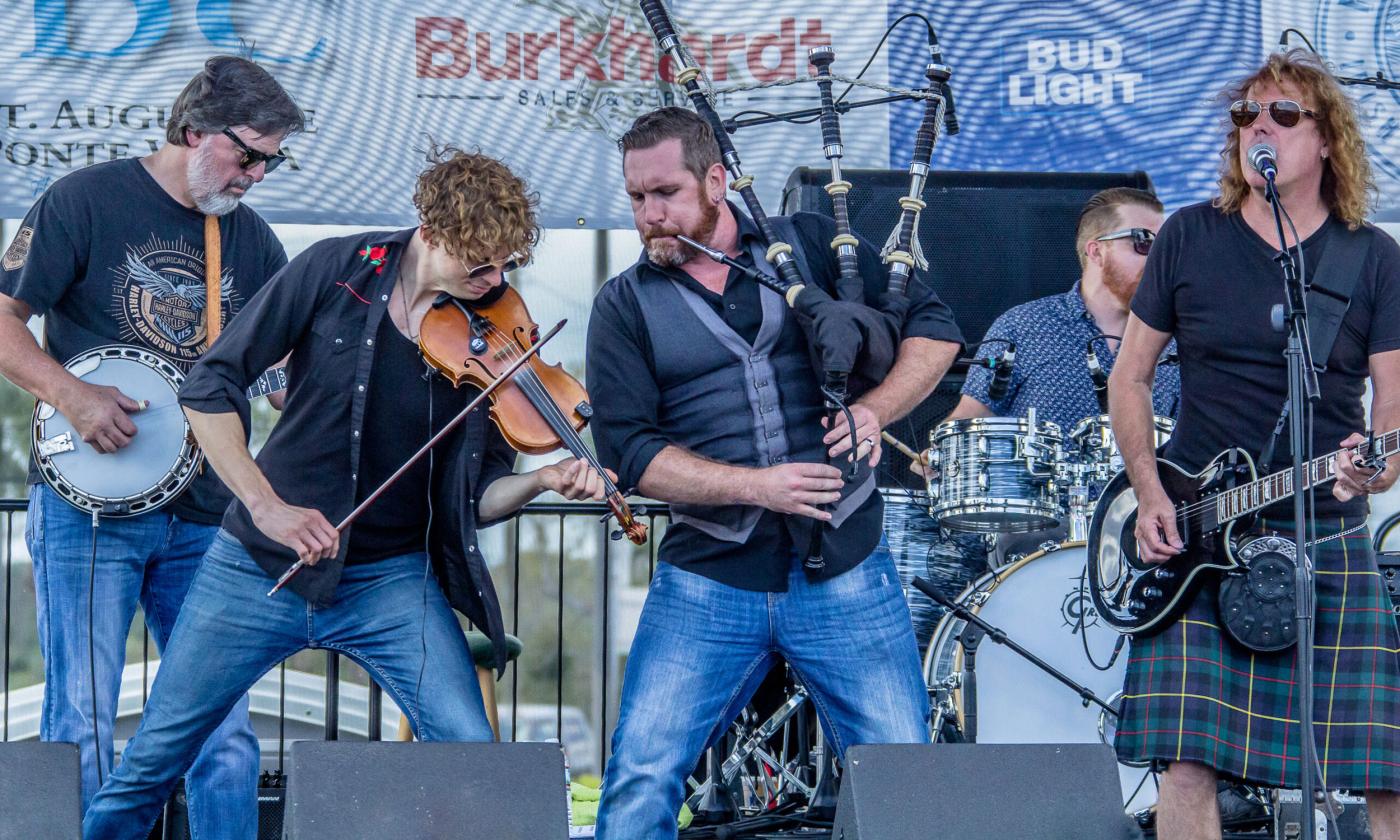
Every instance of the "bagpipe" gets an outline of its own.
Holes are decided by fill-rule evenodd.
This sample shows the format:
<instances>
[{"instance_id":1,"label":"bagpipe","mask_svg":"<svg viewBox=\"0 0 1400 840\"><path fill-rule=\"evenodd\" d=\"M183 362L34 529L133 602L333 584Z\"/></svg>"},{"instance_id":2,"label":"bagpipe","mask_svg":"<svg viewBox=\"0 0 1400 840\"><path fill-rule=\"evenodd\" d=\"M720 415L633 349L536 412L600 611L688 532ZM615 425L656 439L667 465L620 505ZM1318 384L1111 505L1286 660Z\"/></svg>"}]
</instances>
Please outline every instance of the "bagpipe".
<instances>
[{"instance_id":1,"label":"bagpipe","mask_svg":"<svg viewBox=\"0 0 1400 840\"><path fill-rule=\"evenodd\" d=\"M808 56L814 75L795 81L816 83L820 100L819 108L746 120L722 120L714 105L714 88L678 33L662 0L638 0L659 48L676 68L675 83L683 88L694 109L711 127L731 182L767 245L766 258L777 276L749 270L718 251L691 240L687 243L713 258L737 268L784 297L806 335L822 393L829 427L844 420L851 434L851 454L857 452L856 424L847 404L883 379L894 364L909 306L908 285L914 269L929 266L917 238L918 219L925 206L921 196L941 127L957 133L949 84L952 72L943 61L931 23L920 14L906 14L891 24L891 29L906 18L921 17L929 29L929 58L924 73L927 84L924 90L900 90L853 79L840 79L830 72L836 56L831 46L812 47ZM819 119L824 153L832 174L826 190L832 200L836 232L831 242L839 272L834 295L806 281L791 244L780 239L754 188L754 177L745 174L730 135L739 128L774 122ZM924 109L909 167L909 193L899 199L901 213L881 253L888 270L886 289L875 307L866 302L865 283L858 271L857 240L851 228L847 197L853 185L842 177L841 160L844 154L839 115L857 107L911 99L922 100ZM834 81L879 89L892 95L850 104L833 95ZM823 568L819 529L815 529L805 565L813 570ZM859 463L852 457L846 481L855 479Z\"/></svg>"}]
</instances>

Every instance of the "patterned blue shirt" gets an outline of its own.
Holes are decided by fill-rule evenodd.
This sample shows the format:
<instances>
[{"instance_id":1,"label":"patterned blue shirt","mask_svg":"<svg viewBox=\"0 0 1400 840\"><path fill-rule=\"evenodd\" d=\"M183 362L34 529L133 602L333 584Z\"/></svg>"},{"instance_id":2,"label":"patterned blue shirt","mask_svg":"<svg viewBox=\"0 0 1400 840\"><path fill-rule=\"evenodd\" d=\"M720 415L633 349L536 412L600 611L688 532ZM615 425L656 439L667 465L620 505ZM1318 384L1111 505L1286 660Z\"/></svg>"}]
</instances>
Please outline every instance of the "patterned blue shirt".
<instances>
[{"instance_id":1,"label":"patterned blue shirt","mask_svg":"<svg viewBox=\"0 0 1400 840\"><path fill-rule=\"evenodd\" d=\"M993 374L986 367L971 367L961 392L988 406L996 416L1025 416L1029 407L1035 407L1038 420L1055 422L1066 436L1078 421L1088 416L1101 414L1086 363L1086 342L1102 332L1085 306L1078 281L1069 291L1024 303L1005 312L989 328L977 357L986 358L1005 350L1005 343L989 341L999 337L1016 343L1016 357L1006 397L993 403L987 395ZM1175 417L1180 385L1177 365L1162 365L1157 368L1153 391L1154 414ZM1116 355L1102 339L1093 346L1106 375L1111 369ZM1175 352L1174 342L1167 346L1167 352Z\"/></svg>"}]
</instances>

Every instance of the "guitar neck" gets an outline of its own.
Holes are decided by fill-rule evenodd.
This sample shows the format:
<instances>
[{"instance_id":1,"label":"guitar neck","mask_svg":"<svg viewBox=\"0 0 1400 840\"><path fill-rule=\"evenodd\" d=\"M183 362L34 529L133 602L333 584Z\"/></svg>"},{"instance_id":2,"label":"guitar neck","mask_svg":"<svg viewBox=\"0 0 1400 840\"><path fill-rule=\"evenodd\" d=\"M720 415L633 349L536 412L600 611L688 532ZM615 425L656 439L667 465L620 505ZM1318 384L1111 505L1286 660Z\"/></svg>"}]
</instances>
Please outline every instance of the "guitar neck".
<instances>
[{"instance_id":1,"label":"guitar neck","mask_svg":"<svg viewBox=\"0 0 1400 840\"><path fill-rule=\"evenodd\" d=\"M286 389L287 385L287 379L285 366L267 370L245 390L249 401Z\"/></svg>"},{"instance_id":2,"label":"guitar neck","mask_svg":"<svg viewBox=\"0 0 1400 840\"><path fill-rule=\"evenodd\" d=\"M1217 494L1215 499L1217 520L1222 523L1257 512L1273 504L1289 498L1294 494L1294 471L1289 468ZM1304 489L1322 485L1333 478L1337 459L1350 454L1350 450L1338 450L1305 463L1303 473ZM1385 458L1400 451L1400 429L1396 429L1375 438L1376 453L1365 452L1365 443L1359 448L1360 454Z\"/></svg>"}]
</instances>

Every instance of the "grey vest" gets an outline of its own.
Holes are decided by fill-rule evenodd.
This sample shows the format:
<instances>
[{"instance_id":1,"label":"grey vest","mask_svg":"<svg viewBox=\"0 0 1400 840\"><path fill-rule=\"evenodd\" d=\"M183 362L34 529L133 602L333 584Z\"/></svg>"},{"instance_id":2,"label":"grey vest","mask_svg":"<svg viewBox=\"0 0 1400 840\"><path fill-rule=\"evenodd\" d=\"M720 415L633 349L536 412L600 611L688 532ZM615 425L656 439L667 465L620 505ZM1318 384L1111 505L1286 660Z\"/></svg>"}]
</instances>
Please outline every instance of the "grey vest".
<instances>
[{"instance_id":1,"label":"grey vest","mask_svg":"<svg viewBox=\"0 0 1400 840\"><path fill-rule=\"evenodd\" d=\"M826 462L820 420L824 413L817 378L811 366L805 336L780 294L761 286L762 324L752 347L728 326L701 296L678 281L640 282L635 285L654 353L655 373L660 392L659 421L663 435L698 455L728 464L761 467L792 461ZM764 509L741 505L710 506L671 504L672 519L720 540L741 543L747 540ZM833 514L832 527L837 527L870 496L875 486L873 474L866 474L864 480L848 484ZM770 275L774 274L757 243L750 248L756 267Z\"/></svg>"}]
</instances>

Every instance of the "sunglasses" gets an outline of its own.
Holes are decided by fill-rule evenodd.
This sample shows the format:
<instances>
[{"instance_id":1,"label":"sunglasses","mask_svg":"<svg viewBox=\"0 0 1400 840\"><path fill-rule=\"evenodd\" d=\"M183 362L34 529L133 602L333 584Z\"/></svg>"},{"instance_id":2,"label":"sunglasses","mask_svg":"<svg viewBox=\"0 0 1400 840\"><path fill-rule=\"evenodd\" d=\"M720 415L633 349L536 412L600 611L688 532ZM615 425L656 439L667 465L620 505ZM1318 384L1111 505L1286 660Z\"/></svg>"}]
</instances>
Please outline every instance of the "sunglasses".
<instances>
[{"instance_id":1,"label":"sunglasses","mask_svg":"<svg viewBox=\"0 0 1400 840\"><path fill-rule=\"evenodd\" d=\"M1279 127L1290 128L1296 126L1304 115L1316 119L1317 113L1302 107L1298 102L1291 100L1277 100L1266 103L1245 99L1236 101L1230 106L1229 113L1233 124L1239 127L1245 127L1251 125L1263 111L1266 104L1271 118Z\"/></svg>"},{"instance_id":2,"label":"sunglasses","mask_svg":"<svg viewBox=\"0 0 1400 840\"><path fill-rule=\"evenodd\" d=\"M284 151L280 148L276 153L270 154L251 148L235 133L230 128L226 128L221 132L243 151L243 156L239 164L240 168L247 170L256 166L260 163L266 163L265 173L272 173L286 158Z\"/></svg>"},{"instance_id":3,"label":"sunglasses","mask_svg":"<svg viewBox=\"0 0 1400 840\"><path fill-rule=\"evenodd\" d=\"M1096 241L1108 241L1127 238L1131 237L1134 252L1142 256L1147 256L1155 237L1154 231L1144 228L1131 228L1112 232L1096 238Z\"/></svg>"},{"instance_id":4,"label":"sunglasses","mask_svg":"<svg viewBox=\"0 0 1400 840\"><path fill-rule=\"evenodd\" d=\"M478 279L486 276L498 269L503 274L512 272L523 266L528 260L514 256L501 263L489 262L477 266L468 270L467 279Z\"/></svg>"}]
</instances>

